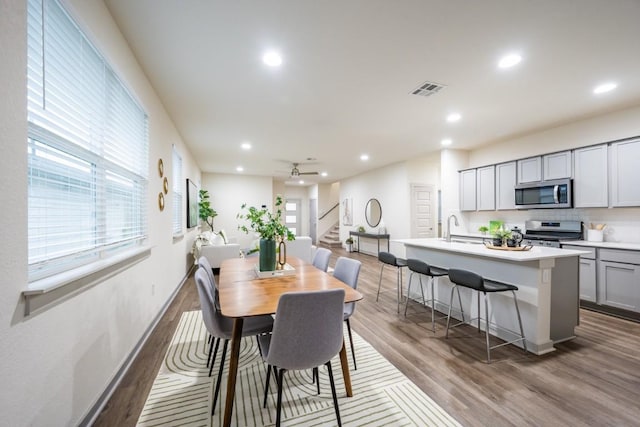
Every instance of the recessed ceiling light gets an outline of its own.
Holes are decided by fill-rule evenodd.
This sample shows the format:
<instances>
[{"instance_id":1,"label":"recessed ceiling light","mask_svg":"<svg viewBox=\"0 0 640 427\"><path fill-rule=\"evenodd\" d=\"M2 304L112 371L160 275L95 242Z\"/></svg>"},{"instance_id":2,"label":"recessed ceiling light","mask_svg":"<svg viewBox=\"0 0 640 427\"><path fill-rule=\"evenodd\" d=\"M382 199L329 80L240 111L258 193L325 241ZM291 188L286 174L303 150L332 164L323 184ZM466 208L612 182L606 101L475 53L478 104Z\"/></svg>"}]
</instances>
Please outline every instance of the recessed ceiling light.
<instances>
[{"instance_id":1,"label":"recessed ceiling light","mask_svg":"<svg viewBox=\"0 0 640 427\"><path fill-rule=\"evenodd\" d=\"M501 58L498 64L498 67L503 69L510 68L516 65L521 62L522 58L520 55L516 54L510 54Z\"/></svg>"},{"instance_id":2,"label":"recessed ceiling light","mask_svg":"<svg viewBox=\"0 0 640 427\"><path fill-rule=\"evenodd\" d=\"M324 177L328 176L328 173L326 172L321 172L321 176Z\"/></svg>"},{"instance_id":3,"label":"recessed ceiling light","mask_svg":"<svg viewBox=\"0 0 640 427\"><path fill-rule=\"evenodd\" d=\"M600 94L608 92L613 90L617 88L617 83L612 82L608 82L608 83L601 84L594 88L593 93L596 94Z\"/></svg>"},{"instance_id":4,"label":"recessed ceiling light","mask_svg":"<svg viewBox=\"0 0 640 427\"><path fill-rule=\"evenodd\" d=\"M244 150L250 150L252 146L251 145L250 143L246 142L244 143L242 143L241 148Z\"/></svg>"},{"instance_id":5,"label":"recessed ceiling light","mask_svg":"<svg viewBox=\"0 0 640 427\"><path fill-rule=\"evenodd\" d=\"M448 139L444 139L441 141L441 145L444 146L450 146L452 144L452 140L447 138Z\"/></svg>"},{"instance_id":6,"label":"recessed ceiling light","mask_svg":"<svg viewBox=\"0 0 640 427\"><path fill-rule=\"evenodd\" d=\"M369 160L369 156L367 154L363 154L360 156L360 160L365 161Z\"/></svg>"},{"instance_id":7,"label":"recessed ceiling light","mask_svg":"<svg viewBox=\"0 0 640 427\"><path fill-rule=\"evenodd\" d=\"M299 180L299 184L304 184L304 180Z\"/></svg>"},{"instance_id":8,"label":"recessed ceiling light","mask_svg":"<svg viewBox=\"0 0 640 427\"><path fill-rule=\"evenodd\" d=\"M276 51L269 51L264 54L262 58L264 63L269 66L272 67L277 67L281 65L283 61L281 54Z\"/></svg>"},{"instance_id":9,"label":"recessed ceiling light","mask_svg":"<svg viewBox=\"0 0 640 427\"><path fill-rule=\"evenodd\" d=\"M461 114L457 113L452 113L447 116L446 120L451 123L459 121L461 118Z\"/></svg>"},{"instance_id":10,"label":"recessed ceiling light","mask_svg":"<svg viewBox=\"0 0 640 427\"><path fill-rule=\"evenodd\" d=\"M243 172L244 170L245 169L241 166L237 166L239 167L236 167L236 171L239 172Z\"/></svg>"}]
</instances>

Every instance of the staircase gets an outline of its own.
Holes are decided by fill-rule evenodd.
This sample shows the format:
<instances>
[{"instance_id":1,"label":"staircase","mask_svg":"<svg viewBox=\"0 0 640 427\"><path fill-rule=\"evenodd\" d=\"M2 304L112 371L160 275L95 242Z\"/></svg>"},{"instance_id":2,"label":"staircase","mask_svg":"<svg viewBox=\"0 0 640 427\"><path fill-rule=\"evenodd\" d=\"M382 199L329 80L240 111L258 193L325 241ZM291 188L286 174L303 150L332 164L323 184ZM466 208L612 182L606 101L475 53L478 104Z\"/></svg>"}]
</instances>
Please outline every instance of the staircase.
<instances>
[{"instance_id":1,"label":"staircase","mask_svg":"<svg viewBox=\"0 0 640 427\"><path fill-rule=\"evenodd\" d=\"M339 234L340 229L339 224L335 225L321 237L318 241L318 246L323 247L329 248L336 247L341 247L342 243L340 240L340 232Z\"/></svg>"}]
</instances>

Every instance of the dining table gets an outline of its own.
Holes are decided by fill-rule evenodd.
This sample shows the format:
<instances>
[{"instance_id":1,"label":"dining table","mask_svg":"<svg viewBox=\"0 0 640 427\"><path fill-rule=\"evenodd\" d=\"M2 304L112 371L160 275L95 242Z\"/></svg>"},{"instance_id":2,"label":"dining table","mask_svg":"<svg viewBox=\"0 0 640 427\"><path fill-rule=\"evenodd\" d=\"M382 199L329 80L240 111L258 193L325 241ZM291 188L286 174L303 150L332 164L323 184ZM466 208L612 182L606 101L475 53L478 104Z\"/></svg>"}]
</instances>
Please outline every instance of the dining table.
<instances>
[{"instance_id":1,"label":"dining table","mask_svg":"<svg viewBox=\"0 0 640 427\"><path fill-rule=\"evenodd\" d=\"M218 284L220 309L223 315L233 319L232 335L226 398L223 425L227 427L231 425L243 323L244 318L254 316L275 314L280 296L287 292L318 291L340 288L345 290L345 303L356 302L364 297L359 292L331 275L298 258L290 256L286 258L286 269L274 271L269 277L260 278L256 269L258 257L234 258L224 260L220 267ZM347 355L344 340L339 354L346 393L349 398L353 396Z\"/></svg>"}]
</instances>

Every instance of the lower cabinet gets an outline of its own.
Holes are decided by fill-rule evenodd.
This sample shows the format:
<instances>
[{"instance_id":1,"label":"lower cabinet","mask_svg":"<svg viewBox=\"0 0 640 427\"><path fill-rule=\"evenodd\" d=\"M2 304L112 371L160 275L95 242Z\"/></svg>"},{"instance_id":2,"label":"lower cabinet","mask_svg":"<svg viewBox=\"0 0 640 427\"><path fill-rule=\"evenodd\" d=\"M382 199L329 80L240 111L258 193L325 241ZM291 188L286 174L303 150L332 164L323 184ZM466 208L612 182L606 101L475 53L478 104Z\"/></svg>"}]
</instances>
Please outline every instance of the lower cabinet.
<instances>
[{"instance_id":1,"label":"lower cabinet","mask_svg":"<svg viewBox=\"0 0 640 427\"><path fill-rule=\"evenodd\" d=\"M579 276L580 284L580 299L583 300L595 303L597 298L596 289L596 279L597 275L596 264L596 259L590 259L580 258Z\"/></svg>"}]
</instances>

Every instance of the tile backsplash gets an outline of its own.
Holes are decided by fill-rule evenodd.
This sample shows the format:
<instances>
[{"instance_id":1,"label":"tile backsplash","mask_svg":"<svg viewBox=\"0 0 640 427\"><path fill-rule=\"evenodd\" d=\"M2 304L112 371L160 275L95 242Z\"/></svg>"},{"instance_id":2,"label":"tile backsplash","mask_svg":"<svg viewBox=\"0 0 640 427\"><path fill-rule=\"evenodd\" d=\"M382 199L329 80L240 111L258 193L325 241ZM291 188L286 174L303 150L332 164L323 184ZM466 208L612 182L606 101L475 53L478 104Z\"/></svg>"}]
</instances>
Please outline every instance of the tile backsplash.
<instances>
[{"instance_id":1,"label":"tile backsplash","mask_svg":"<svg viewBox=\"0 0 640 427\"><path fill-rule=\"evenodd\" d=\"M509 229L517 226L524 230L525 221L530 219L543 220L569 220L582 221L587 229L590 223L607 225L604 231L604 241L615 242L640 243L640 208L591 208L589 209L540 209L508 211L462 212L463 222L460 228L466 227L466 231L470 233L476 233L479 227L483 225L488 226L490 220L502 220Z\"/></svg>"}]
</instances>

